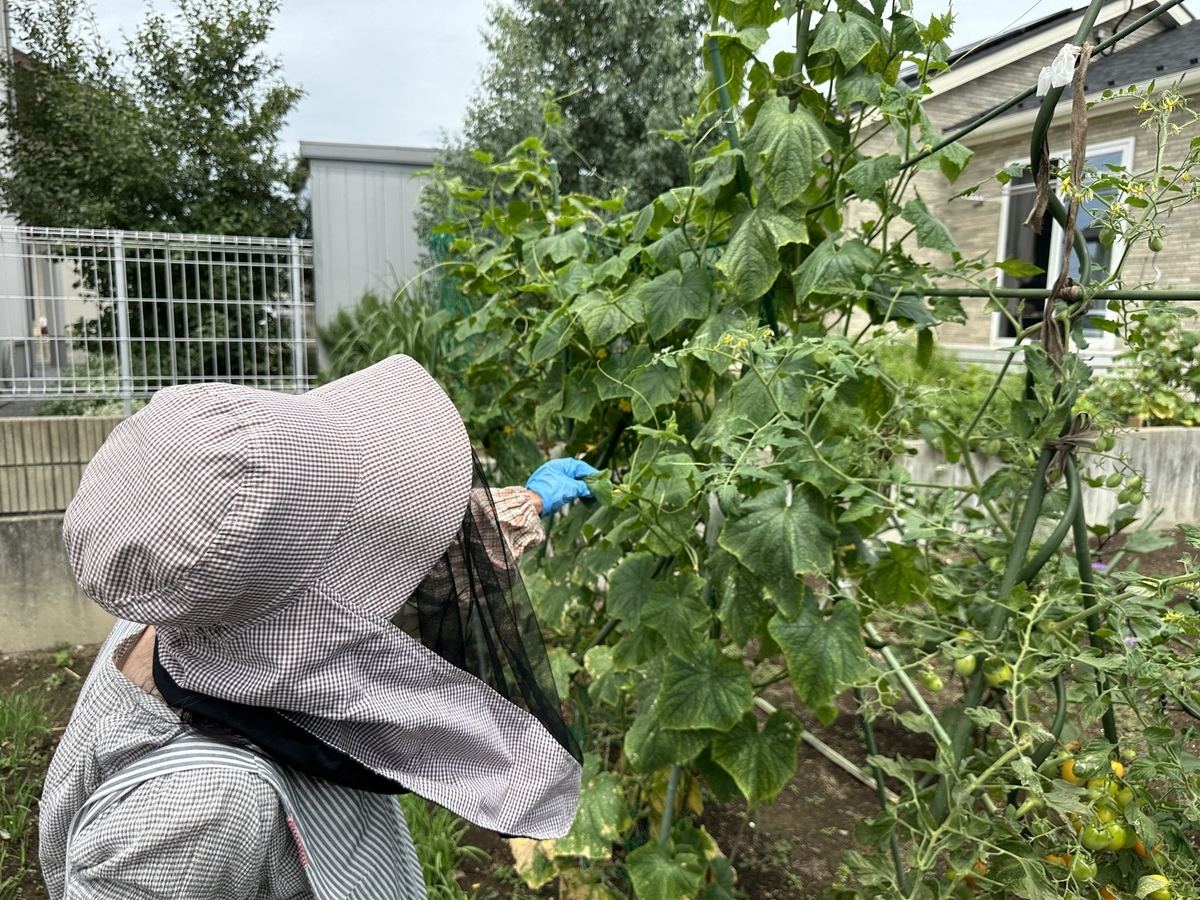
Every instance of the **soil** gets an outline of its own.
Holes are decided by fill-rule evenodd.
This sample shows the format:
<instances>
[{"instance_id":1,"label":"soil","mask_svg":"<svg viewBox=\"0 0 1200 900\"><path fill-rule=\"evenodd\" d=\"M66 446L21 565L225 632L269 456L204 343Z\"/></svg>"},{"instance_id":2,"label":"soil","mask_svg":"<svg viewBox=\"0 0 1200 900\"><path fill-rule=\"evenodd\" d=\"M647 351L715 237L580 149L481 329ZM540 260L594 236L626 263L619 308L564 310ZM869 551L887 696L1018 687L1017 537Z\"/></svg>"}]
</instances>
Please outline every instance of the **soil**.
<instances>
[{"instance_id":1,"label":"soil","mask_svg":"<svg viewBox=\"0 0 1200 900\"><path fill-rule=\"evenodd\" d=\"M742 801L719 802L705 789L705 806L699 821L733 859L738 875L737 887L754 900L816 900L834 883L844 852L854 846L854 824L876 813L879 802L875 789L855 780L804 742L800 744L797 774L773 803L757 810L752 820ZM46 764L77 698L81 681L57 665L53 652L0 655L0 690L9 693L32 689L45 692L54 726L46 746ZM493 833L471 827L463 841L486 852L486 858L462 865L460 885L479 900L550 900L559 896L554 883L534 892L516 879L507 842ZM784 683L773 688L766 698L776 705L798 710L806 729L842 755L861 765L866 756L852 698L847 694L840 699L842 715L827 729L805 713ZM931 755L932 746L925 737L914 735L883 719L874 723L880 753L887 755L899 754L911 758ZM1146 574L1165 575L1181 573L1179 558L1188 549L1180 534L1175 545L1141 556L1140 570ZM47 895L35 863L18 886L3 895L0 900L44 900ZM98 646L71 648L70 671L86 677ZM1096 550L1097 562L1107 562L1121 545L1119 538ZM954 701L952 687L936 697L943 703Z\"/></svg>"}]
</instances>

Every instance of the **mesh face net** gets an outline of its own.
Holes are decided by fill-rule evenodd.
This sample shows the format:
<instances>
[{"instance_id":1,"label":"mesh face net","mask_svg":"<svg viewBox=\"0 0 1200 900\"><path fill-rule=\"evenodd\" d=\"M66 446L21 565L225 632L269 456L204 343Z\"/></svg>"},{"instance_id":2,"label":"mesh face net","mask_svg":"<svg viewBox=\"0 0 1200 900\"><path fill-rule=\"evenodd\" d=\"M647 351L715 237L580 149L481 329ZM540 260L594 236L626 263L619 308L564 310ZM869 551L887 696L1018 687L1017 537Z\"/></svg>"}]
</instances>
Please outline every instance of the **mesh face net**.
<instances>
[{"instance_id":1,"label":"mesh face net","mask_svg":"<svg viewBox=\"0 0 1200 900\"><path fill-rule=\"evenodd\" d=\"M505 698L537 718L553 738L577 760L582 761L581 749L563 719L548 656L537 620L515 561L505 539L484 471L476 457L470 502L455 541L392 620L394 624L451 664L480 678Z\"/></svg>"},{"instance_id":2,"label":"mesh face net","mask_svg":"<svg viewBox=\"0 0 1200 900\"><path fill-rule=\"evenodd\" d=\"M561 746L580 762L583 755L562 716L550 664L533 608L502 532L500 522L483 470L475 459L471 499L455 541L391 622L453 665L480 678L509 701L535 716ZM237 744L245 737L278 761L304 773L350 787L378 793L401 793L405 789L295 724L277 709L245 705L178 686L160 661L155 643L154 679L167 704L186 712L189 725L212 739Z\"/></svg>"}]
</instances>

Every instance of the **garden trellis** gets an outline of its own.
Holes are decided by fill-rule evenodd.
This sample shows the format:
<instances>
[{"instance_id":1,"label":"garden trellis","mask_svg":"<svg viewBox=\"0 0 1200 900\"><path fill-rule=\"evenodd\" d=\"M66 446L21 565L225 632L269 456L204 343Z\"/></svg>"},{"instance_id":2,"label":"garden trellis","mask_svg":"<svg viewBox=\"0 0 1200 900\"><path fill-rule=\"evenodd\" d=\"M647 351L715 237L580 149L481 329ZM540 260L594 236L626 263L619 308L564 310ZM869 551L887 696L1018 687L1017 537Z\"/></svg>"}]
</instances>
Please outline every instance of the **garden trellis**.
<instances>
[{"instance_id":1,"label":"garden trellis","mask_svg":"<svg viewBox=\"0 0 1200 900\"><path fill-rule=\"evenodd\" d=\"M252 237L11 227L0 230L0 399L143 399L164 386L212 381L222 381L300 393L315 383L316 345L311 292L312 250L311 241Z\"/></svg>"}]
</instances>

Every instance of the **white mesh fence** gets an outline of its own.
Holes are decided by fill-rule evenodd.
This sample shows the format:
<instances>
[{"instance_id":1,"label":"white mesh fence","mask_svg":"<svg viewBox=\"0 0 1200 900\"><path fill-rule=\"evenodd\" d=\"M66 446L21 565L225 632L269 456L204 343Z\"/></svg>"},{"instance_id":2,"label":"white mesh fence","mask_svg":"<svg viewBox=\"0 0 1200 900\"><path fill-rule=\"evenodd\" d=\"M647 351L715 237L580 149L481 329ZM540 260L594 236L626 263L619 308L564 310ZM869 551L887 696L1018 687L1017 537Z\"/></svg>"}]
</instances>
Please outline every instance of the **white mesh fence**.
<instances>
[{"instance_id":1,"label":"white mesh fence","mask_svg":"<svg viewBox=\"0 0 1200 900\"><path fill-rule=\"evenodd\" d=\"M220 380L279 391L300 392L310 388L317 369L312 289L312 241L225 236L9 227L0 228L0 398L141 398L170 385Z\"/></svg>"}]
</instances>

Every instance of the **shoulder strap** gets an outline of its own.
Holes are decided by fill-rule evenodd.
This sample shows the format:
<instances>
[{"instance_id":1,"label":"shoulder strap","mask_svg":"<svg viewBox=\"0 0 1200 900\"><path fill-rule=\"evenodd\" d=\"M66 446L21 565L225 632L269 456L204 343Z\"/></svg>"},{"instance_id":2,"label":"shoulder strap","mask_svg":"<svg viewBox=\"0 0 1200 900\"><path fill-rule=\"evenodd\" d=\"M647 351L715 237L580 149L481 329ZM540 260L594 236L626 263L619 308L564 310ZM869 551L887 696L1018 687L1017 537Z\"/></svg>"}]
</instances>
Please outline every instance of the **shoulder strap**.
<instances>
[{"instance_id":1,"label":"shoulder strap","mask_svg":"<svg viewBox=\"0 0 1200 900\"><path fill-rule=\"evenodd\" d=\"M361 897L382 900L427 900L420 866L402 813L394 797L362 792L319 781L284 768L248 750L223 744L192 735L182 735L111 776L91 795L73 819L67 837L67 884L70 880L70 846L76 834L139 785L155 777L198 768L223 768L254 773L274 788L287 814L288 823L298 846L307 879L317 900L356 900Z\"/></svg>"}]
</instances>

